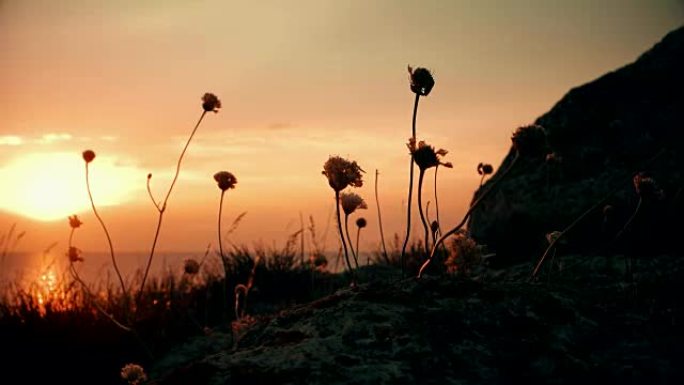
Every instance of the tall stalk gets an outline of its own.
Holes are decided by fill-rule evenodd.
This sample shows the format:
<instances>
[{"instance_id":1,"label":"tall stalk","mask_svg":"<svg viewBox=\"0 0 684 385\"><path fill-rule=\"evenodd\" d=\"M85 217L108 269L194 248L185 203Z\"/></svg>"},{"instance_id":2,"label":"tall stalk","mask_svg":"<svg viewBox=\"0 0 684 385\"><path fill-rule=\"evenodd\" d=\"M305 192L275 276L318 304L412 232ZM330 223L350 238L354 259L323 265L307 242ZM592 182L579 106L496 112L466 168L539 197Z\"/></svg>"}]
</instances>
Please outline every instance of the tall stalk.
<instances>
[{"instance_id":1,"label":"tall stalk","mask_svg":"<svg viewBox=\"0 0 684 385\"><path fill-rule=\"evenodd\" d=\"M375 177L375 196L379 227L383 252L383 256L386 262L389 266L390 263L386 247L383 228L381 214L381 210L379 201L378 186L378 178L379 172L376 168Z\"/></svg>"},{"instance_id":2,"label":"tall stalk","mask_svg":"<svg viewBox=\"0 0 684 385\"><path fill-rule=\"evenodd\" d=\"M352 283L355 283L355 278L354 274L349 258L348 251L342 227L340 211L340 192L335 189L335 195L336 215L340 239L342 243L344 251L345 256L345 260L348 268L349 273L352 278Z\"/></svg>"},{"instance_id":3,"label":"tall stalk","mask_svg":"<svg viewBox=\"0 0 684 385\"><path fill-rule=\"evenodd\" d=\"M101 226L103 229L107 239L110 252L111 259L113 266L118 278L122 291L124 297L126 302L128 301L128 293L124 282L116 261L113 245L110 235L106 226L99 214L94 203L89 181L89 164L90 162L86 160L85 166L86 182L86 186L92 209ZM72 233L73 236L73 230ZM71 242L71 236L70 239Z\"/></svg>"},{"instance_id":4,"label":"tall stalk","mask_svg":"<svg viewBox=\"0 0 684 385\"><path fill-rule=\"evenodd\" d=\"M430 250L429 247L429 226L426 220L423 212L422 203L422 186L424 178L425 170L421 168L419 172L418 191L418 206L420 218L424 229L424 236L425 252L426 256L429 255Z\"/></svg>"},{"instance_id":5,"label":"tall stalk","mask_svg":"<svg viewBox=\"0 0 684 385\"><path fill-rule=\"evenodd\" d=\"M406 233L402 248L401 257L402 276L405 275L406 266L405 265L405 255L410 236L411 224L411 213L414 171L414 158L412 153L411 155L410 162L409 183L407 207L407 224ZM418 105L420 98L420 94L416 93L414 104L412 120L412 134L411 138L415 143L416 137L416 122Z\"/></svg>"},{"instance_id":6,"label":"tall stalk","mask_svg":"<svg viewBox=\"0 0 684 385\"><path fill-rule=\"evenodd\" d=\"M349 234L348 223L349 215L345 213L345 218L344 223L345 231L348 243L349 243L349 247L352 253L352 255L354 259L355 264L355 268L358 269L359 268L358 261L358 257L356 251L355 251Z\"/></svg>"},{"instance_id":7,"label":"tall stalk","mask_svg":"<svg viewBox=\"0 0 684 385\"><path fill-rule=\"evenodd\" d=\"M434 191L435 209L436 213L437 229L436 233L437 235L441 235L441 222L439 212L438 196L437 181L437 175L439 167L439 163L435 168L434 179Z\"/></svg>"},{"instance_id":8,"label":"tall stalk","mask_svg":"<svg viewBox=\"0 0 684 385\"><path fill-rule=\"evenodd\" d=\"M163 219L163 216L167 207L168 200L179 176L182 161L190 143L204 117L208 111L204 109L200 117L194 127L191 134L186 143L179 157L176 167L175 175L164 199L161 205L159 205L152 199L158 211L159 215L154 237L150 253L140 287L138 294L138 302L140 301L153 259ZM152 198L151 192L150 197Z\"/></svg>"}]
</instances>

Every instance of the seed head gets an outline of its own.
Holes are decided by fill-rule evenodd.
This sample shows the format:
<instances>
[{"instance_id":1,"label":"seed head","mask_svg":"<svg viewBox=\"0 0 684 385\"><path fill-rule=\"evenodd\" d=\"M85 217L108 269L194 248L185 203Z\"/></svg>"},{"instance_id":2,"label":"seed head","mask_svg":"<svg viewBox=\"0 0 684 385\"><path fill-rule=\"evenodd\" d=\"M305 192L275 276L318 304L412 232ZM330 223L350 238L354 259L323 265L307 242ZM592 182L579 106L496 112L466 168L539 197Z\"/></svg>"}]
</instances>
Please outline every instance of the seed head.
<instances>
[{"instance_id":1,"label":"seed head","mask_svg":"<svg viewBox=\"0 0 684 385\"><path fill-rule=\"evenodd\" d=\"M357 227L361 229L367 226L367 222L365 218L361 217L357 219L356 222Z\"/></svg>"},{"instance_id":2,"label":"seed head","mask_svg":"<svg viewBox=\"0 0 684 385\"><path fill-rule=\"evenodd\" d=\"M560 231L554 231L546 234L546 239L549 244L550 244L556 241L562 234Z\"/></svg>"},{"instance_id":3,"label":"seed head","mask_svg":"<svg viewBox=\"0 0 684 385\"><path fill-rule=\"evenodd\" d=\"M235 188L237 181L236 177L232 173L225 171L221 171L214 174L214 178L217 183L219 188L223 191L226 191L227 189L231 189Z\"/></svg>"},{"instance_id":4,"label":"seed head","mask_svg":"<svg viewBox=\"0 0 684 385\"><path fill-rule=\"evenodd\" d=\"M217 113L218 111L221 107L221 102L217 97L217 96L211 93L205 93L202 98L202 105L203 109L207 112L212 112Z\"/></svg>"},{"instance_id":5,"label":"seed head","mask_svg":"<svg viewBox=\"0 0 684 385\"><path fill-rule=\"evenodd\" d=\"M80 220L77 216L78 215L74 215L68 217L70 227L73 229L79 228L83 223Z\"/></svg>"},{"instance_id":6,"label":"seed head","mask_svg":"<svg viewBox=\"0 0 684 385\"><path fill-rule=\"evenodd\" d=\"M200 264L194 259L186 259L184 262L184 272L189 275L194 275L198 273L200 268Z\"/></svg>"},{"instance_id":7,"label":"seed head","mask_svg":"<svg viewBox=\"0 0 684 385\"><path fill-rule=\"evenodd\" d=\"M659 187L653 178L649 176L643 172L639 172L633 179L633 181L636 193L643 199L648 200L660 200L664 198L664 192Z\"/></svg>"},{"instance_id":8,"label":"seed head","mask_svg":"<svg viewBox=\"0 0 684 385\"><path fill-rule=\"evenodd\" d=\"M449 168L453 167L451 163L447 163L441 162L441 157L446 155L449 151L442 149L435 151L434 147L427 144L423 141L420 141L417 146L414 138L410 138L407 146L414 158L414 160L421 170L425 170L432 167L436 167L442 165Z\"/></svg>"},{"instance_id":9,"label":"seed head","mask_svg":"<svg viewBox=\"0 0 684 385\"><path fill-rule=\"evenodd\" d=\"M415 93L419 95L426 96L430 93L435 83L434 79L430 71L425 68L418 67L414 70L409 64L408 68L410 83L410 89Z\"/></svg>"},{"instance_id":10,"label":"seed head","mask_svg":"<svg viewBox=\"0 0 684 385\"><path fill-rule=\"evenodd\" d=\"M83 158L86 163L89 163L93 161L96 155L94 151L90 150L87 150L82 153Z\"/></svg>"},{"instance_id":11,"label":"seed head","mask_svg":"<svg viewBox=\"0 0 684 385\"><path fill-rule=\"evenodd\" d=\"M124 366L121 370L121 378L126 381L127 381L129 385L137 385L141 384L147 380L147 376L142 366L133 363L129 363Z\"/></svg>"},{"instance_id":12,"label":"seed head","mask_svg":"<svg viewBox=\"0 0 684 385\"><path fill-rule=\"evenodd\" d=\"M345 214L348 215L352 214L355 210L360 209L367 209L367 205L363 199L358 195L354 193L340 193L340 202L342 207Z\"/></svg>"},{"instance_id":13,"label":"seed head","mask_svg":"<svg viewBox=\"0 0 684 385\"><path fill-rule=\"evenodd\" d=\"M359 187L363 186L362 176L361 172L364 172L355 161L351 162L338 156L330 156L328 160L324 163L322 174L327 177L330 187L339 192L348 186Z\"/></svg>"},{"instance_id":14,"label":"seed head","mask_svg":"<svg viewBox=\"0 0 684 385\"><path fill-rule=\"evenodd\" d=\"M71 263L81 262L85 260L80 256L81 254L81 250L75 247L71 246L70 246L67 253L68 258Z\"/></svg>"},{"instance_id":15,"label":"seed head","mask_svg":"<svg viewBox=\"0 0 684 385\"><path fill-rule=\"evenodd\" d=\"M439 223L435 220L433 220L430 226L432 233L436 233L439 229Z\"/></svg>"},{"instance_id":16,"label":"seed head","mask_svg":"<svg viewBox=\"0 0 684 385\"><path fill-rule=\"evenodd\" d=\"M493 173L493 168L490 164L480 163L479 163L477 167L477 171L479 175L489 175Z\"/></svg>"}]
</instances>

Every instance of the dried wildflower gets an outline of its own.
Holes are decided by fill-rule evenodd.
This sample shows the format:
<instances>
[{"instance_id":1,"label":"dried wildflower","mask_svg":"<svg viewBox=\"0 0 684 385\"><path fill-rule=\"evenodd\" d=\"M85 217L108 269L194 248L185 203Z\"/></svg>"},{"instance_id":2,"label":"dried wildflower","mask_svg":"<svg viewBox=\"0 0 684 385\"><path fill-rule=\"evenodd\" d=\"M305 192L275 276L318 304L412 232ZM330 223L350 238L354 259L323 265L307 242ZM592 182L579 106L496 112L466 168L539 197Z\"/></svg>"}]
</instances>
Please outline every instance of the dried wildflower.
<instances>
[{"instance_id":1,"label":"dried wildflower","mask_svg":"<svg viewBox=\"0 0 684 385\"><path fill-rule=\"evenodd\" d=\"M74 215L68 217L70 227L73 229L79 228L83 223L80 220L77 216L78 215Z\"/></svg>"},{"instance_id":2,"label":"dried wildflower","mask_svg":"<svg viewBox=\"0 0 684 385\"><path fill-rule=\"evenodd\" d=\"M147 380L147 376L142 366L133 363L129 363L124 366L121 370L121 378L126 381L131 385L137 385L141 384Z\"/></svg>"},{"instance_id":3,"label":"dried wildflower","mask_svg":"<svg viewBox=\"0 0 684 385\"><path fill-rule=\"evenodd\" d=\"M522 156L528 156L530 157L539 156L544 153L546 145L546 135L543 127L536 125L520 126L513 134L511 140L512 140L513 148Z\"/></svg>"},{"instance_id":4,"label":"dried wildflower","mask_svg":"<svg viewBox=\"0 0 684 385\"><path fill-rule=\"evenodd\" d=\"M81 254L81 250L75 247L71 246L70 246L67 253L68 258L71 263L81 262L85 260L80 256Z\"/></svg>"},{"instance_id":5,"label":"dried wildflower","mask_svg":"<svg viewBox=\"0 0 684 385\"><path fill-rule=\"evenodd\" d=\"M551 164L561 163L562 161L562 157L556 153L554 152L550 153L548 153L545 158L546 163Z\"/></svg>"},{"instance_id":6,"label":"dried wildflower","mask_svg":"<svg viewBox=\"0 0 684 385\"><path fill-rule=\"evenodd\" d=\"M438 221L434 220L431 223L430 228L432 232L432 233L436 233L439 229L439 225Z\"/></svg>"},{"instance_id":7,"label":"dried wildflower","mask_svg":"<svg viewBox=\"0 0 684 385\"><path fill-rule=\"evenodd\" d=\"M407 146L414 158L415 163L423 170L440 165L451 168L452 167L451 163L442 163L440 157L445 156L449 151L442 149L435 151L434 147L429 145L424 141L420 141L417 146L414 138L410 138Z\"/></svg>"},{"instance_id":8,"label":"dried wildflower","mask_svg":"<svg viewBox=\"0 0 684 385\"><path fill-rule=\"evenodd\" d=\"M227 189L231 189L235 188L237 181L236 177L232 173L225 171L221 171L214 174L214 178L217 183L219 188L223 191L226 191Z\"/></svg>"},{"instance_id":9,"label":"dried wildflower","mask_svg":"<svg viewBox=\"0 0 684 385\"><path fill-rule=\"evenodd\" d=\"M547 233L546 236L545 236L548 243L551 244L557 240L562 234L562 232L558 231L552 231L554 232Z\"/></svg>"},{"instance_id":10,"label":"dried wildflower","mask_svg":"<svg viewBox=\"0 0 684 385\"><path fill-rule=\"evenodd\" d=\"M457 232L454 236L449 248L449 255L445 263L448 272L452 274L457 273L468 274L476 264L480 263L482 259L482 247L478 245L473 239L463 232Z\"/></svg>"},{"instance_id":11,"label":"dried wildflower","mask_svg":"<svg viewBox=\"0 0 684 385\"><path fill-rule=\"evenodd\" d=\"M479 163L477 167L477 171L479 175L488 175L493 173L493 168L490 164L480 163Z\"/></svg>"},{"instance_id":12,"label":"dried wildflower","mask_svg":"<svg viewBox=\"0 0 684 385\"><path fill-rule=\"evenodd\" d=\"M340 202L343 210L346 215L352 214L355 210L360 209L368 209L367 205L363 199L358 195L354 193L340 193Z\"/></svg>"},{"instance_id":13,"label":"dried wildflower","mask_svg":"<svg viewBox=\"0 0 684 385\"><path fill-rule=\"evenodd\" d=\"M200 269L200 264L194 259L186 259L184 262L184 270L185 274L192 275L194 275L198 273Z\"/></svg>"},{"instance_id":14,"label":"dried wildflower","mask_svg":"<svg viewBox=\"0 0 684 385\"><path fill-rule=\"evenodd\" d=\"M221 108L221 103L217 96L211 93L205 93L202 98L202 105L203 109L207 112L212 112L216 113L219 111L217 110Z\"/></svg>"},{"instance_id":15,"label":"dried wildflower","mask_svg":"<svg viewBox=\"0 0 684 385\"><path fill-rule=\"evenodd\" d=\"M363 184L361 172L364 172L355 161L351 162L338 156L331 156L324 164L322 174L327 177L330 187L338 192L350 185L354 187L361 187Z\"/></svg>"},{"instance_id":16,"label":"dried wildflower","mask_svg":"<svg viewBox=\"0 0 684 385\"><path fill-rule=\"evenodd\" d=\"M365 218L361 217L356 220L356 224L358 228L364 228L367 226L367 222Z\"/></svg>"},{"instance_id":17,"label":"dried wildflower","mask_svg":"<svg viewBox=\"0 0 684 385\"><path fill-rule=\"evenodd\" d=\"M659 200L663 199L664 195L663 191L659 187L653 178L649 176L643 172L639 172L633 179L634 186L637 193L642 199L649 200Z\"/></svg>"},{"instance_id":18,"label":"dried wildflower","mask_svg":"<svg viewBox=\"0 0 684 385\"><path fill-rule=\"evenodd\" d=\"M415 93L419 95L426 96L430 93L435 83L434 79L431 73L428 69L420 67L415 68L415 71L409 64L408 69L410 81L410 89Z\"/></svg>"},{"instance_id":19,"label":"dried wildflower","mask_svg":"<svg viewBox=\"0 0 684 385\"><path fill-rule=\"evenodd\" d=\"M83 158L86 163L89 163L93 161L96 155L94 151L90 150L87 150L82 153Z\"/></svg>"}]
</instances>

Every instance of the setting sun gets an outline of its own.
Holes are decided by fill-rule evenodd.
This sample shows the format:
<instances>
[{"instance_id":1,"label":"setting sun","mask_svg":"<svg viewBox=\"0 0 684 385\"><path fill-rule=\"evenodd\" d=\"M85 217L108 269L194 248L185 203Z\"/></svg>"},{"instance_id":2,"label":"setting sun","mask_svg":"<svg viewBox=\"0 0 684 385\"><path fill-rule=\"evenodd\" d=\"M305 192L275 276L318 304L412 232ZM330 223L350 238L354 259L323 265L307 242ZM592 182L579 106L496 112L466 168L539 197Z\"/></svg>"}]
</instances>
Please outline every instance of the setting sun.
<instances>
[{"instance_id":1,"label":"setting sun","mask_svg":"<svg viewBox=\"0 0 684 385\"><path fill-rule=\"evenodd\" d=\"M0 192L0 209L41 221L51 221L65 219L68 215L81 212L89 208L89 203L85 183L84 163L79 152L67 153L30 154L17 158L0 171L0 179L10 182ZM99 206L115 205L127 200L133 190L137 188L136 183L140 178L132 168L117 166L112 158L103 157L94 162L91 180L94 196Z\"/></svg>"}]
</instances>

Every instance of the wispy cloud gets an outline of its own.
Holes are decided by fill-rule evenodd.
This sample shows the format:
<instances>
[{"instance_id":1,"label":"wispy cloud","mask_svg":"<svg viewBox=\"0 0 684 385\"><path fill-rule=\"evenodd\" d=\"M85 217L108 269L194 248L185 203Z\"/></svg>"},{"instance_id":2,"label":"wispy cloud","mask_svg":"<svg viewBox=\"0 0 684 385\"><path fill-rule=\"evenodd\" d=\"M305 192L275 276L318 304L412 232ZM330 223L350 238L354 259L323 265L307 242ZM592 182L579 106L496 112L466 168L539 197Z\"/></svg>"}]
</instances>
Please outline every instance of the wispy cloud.
<instances>
[{"instance_id":1,"label":"wispy cloud","mask_svg":"<svg viewBox=\"0 0 684 385\"><path fill-rule=\"evenodd\" d=\"M49 133L42 135L38 140L37 138L37 143L44 144L52 144L56 142L59 142L68 141L72 139L72 135L67 133Z\"/></svg>"},{"instance_id":2,"label":"wispy cloud","mask_svg":"<svg viewBox=\"0 0 684 385\"><path fill-rule=\"evenodd\" d=\"M21 136L11 135L3 135L5 136L0 136L0 147L1 145L12 146L18 146L23 144L24 142L23 138Z\"/></svg>"}]
</instances>

